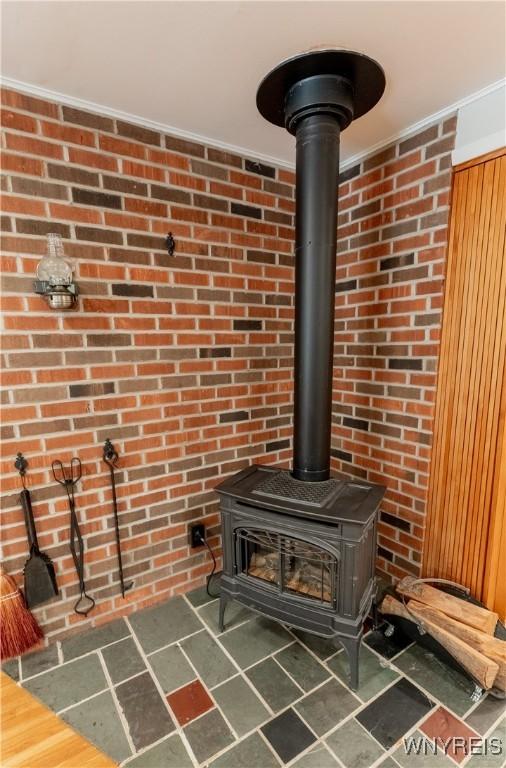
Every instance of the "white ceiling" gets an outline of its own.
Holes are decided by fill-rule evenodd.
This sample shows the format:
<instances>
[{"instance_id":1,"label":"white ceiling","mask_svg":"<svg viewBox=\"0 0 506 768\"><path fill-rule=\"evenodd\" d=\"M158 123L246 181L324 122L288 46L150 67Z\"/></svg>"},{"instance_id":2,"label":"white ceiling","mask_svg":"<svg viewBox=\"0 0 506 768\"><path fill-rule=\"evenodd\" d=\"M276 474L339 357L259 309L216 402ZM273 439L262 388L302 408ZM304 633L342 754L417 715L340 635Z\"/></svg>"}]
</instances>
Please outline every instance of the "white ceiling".
<instances>
[{"instance_id":1,"label":"white ceiling","mask_svg":"<svg viewBox=\"0 0 506 768\"><path fill-rule=\"evenodd\" d=\"M313 47L343 47L361 51L377 59L386 71L387 85L384 97L371 113L357 121L342 135L343 160L404 131L413 124L504 77L505 73L505 4L501 2L406 2L333 1L223 2L149 2L44 2L2 2L2 71L4 76L200 135L210 141L224 142L255 155L262 155L293 162L293 139L282 129L267 124L256 111L255 96L258 83L271 68L285 58Z\"/></svg>"}]
</instances>

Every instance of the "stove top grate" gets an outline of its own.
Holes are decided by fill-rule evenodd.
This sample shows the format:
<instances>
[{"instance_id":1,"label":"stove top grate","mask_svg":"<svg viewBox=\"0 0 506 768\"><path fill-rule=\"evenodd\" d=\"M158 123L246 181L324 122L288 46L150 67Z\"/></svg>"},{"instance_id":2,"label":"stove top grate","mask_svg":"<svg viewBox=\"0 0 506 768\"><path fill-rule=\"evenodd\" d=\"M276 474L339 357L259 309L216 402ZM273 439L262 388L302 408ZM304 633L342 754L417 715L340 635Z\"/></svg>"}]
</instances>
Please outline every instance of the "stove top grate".
<instances>
[{"instance_id":1,"label":"stove top grate","mask_svg":"<svg viewBox=\"0 0 506 768\"><path fill-rule=\"evenodd\" d=\"M277 498L283 498L307 503L316 506L322 506L335 491L340 484L340 480L332 479L326 481L314 482L301 481L296 479L287 471L280 471L262 480L255 488L254 493L259 495Z\"/></svg>"}]
</instances>

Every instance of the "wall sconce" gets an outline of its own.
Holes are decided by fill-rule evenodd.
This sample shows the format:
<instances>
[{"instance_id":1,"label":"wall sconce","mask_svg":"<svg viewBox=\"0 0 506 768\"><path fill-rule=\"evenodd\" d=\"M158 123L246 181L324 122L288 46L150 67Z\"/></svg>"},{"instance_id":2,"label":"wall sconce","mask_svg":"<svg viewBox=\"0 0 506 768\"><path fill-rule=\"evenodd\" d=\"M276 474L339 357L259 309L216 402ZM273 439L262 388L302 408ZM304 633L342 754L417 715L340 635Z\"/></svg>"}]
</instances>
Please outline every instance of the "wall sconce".
<instances>
[{"instance_id":1,"label":"wall sconce","mask_svg":"<svg viewBox=\"0 0 506 768\"><path fill-rule=\"evenodd\" d=\"M47 236L47 253L40 261L37 268L37 279L34 284L34 289L36 293L45 297L51 309L60 310L71 309L77 301L78 289L73 280L73 268L69 262L64 259L63 245L60 235L50 232Z\"/></svg>"}]
</instances>

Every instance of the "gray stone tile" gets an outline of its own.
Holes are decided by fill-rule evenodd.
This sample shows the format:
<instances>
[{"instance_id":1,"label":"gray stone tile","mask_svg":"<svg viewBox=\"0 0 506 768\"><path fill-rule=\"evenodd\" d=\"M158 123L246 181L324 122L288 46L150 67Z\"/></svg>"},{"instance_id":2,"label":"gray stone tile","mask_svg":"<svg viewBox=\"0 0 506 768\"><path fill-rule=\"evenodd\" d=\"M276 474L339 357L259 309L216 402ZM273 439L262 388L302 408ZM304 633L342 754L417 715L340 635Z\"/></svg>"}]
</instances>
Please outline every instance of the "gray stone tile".
<instances>
[{"instance_id":1,"label":"gray stone tile","mask_svg":"<svg viewBox=\"0 0 506 768\"><path fill-rule=\"evenodd\" d=\"M132 753L110 691L106 691L68 710L61 715L62 719L115 761L119 763L129 757Z\"/></svg>"},{"instance_id":2,"label":"gray stone tile","mask_svg":"<svg viewBox=\"0 0 506 768\"><path fill-rule=\"evenodd\" d=\"M1 666L2 671L14 680L19 682L19 672L18 657L4 661Z\"/></svg>"},{"instance_id":3,"label":"gray stone tile","mask_svg":"<svg viewBox=\"0 0 506 768\"><path fill-rule=\"evenodd\" d=\"M226 631L243 622L255 616L255 613L236 601L229 601L226 608L225 617L225 631ZM219 612L219 600L206 605L198 610L199 615L208 626L215 634L219 634L218 614Z\"/></svg>"},{"instance_id":4,"label":"gray stone tile","mask_svg":"<svg viewBox=\"0 0 506 768\"><path fill-rule=\"evenodd\" d=\"M304 694L300 690L272 658L268 658L248 670L246 674L260 694L274 712L279 712Z\"/></svg>"},{"instance_id":5,"label":"gray stone tile","mask_svg":"<svg viewBox=\"0 0 506 768\"><path fill-rule=\"evenodd\" d=\"M292 631L295 636L321 660L325 660L336 653L336 651L343 647L337 639L330 639L318 636L298 629L292 628Z\"/></svg>"},{"instance_id":6,"label":"gray stone tile","mask_svg":"<svg viewBox=\"0 0 506 768\"><path fill-rule=\"evenodd\" d=\"M258 733L253 733L245 739L232 747L210 764L210 768L254 768L279 768L279 763L264 741Z\"/></svg>"},{"instance_id":7,"label":"gray stone tile","mask_svg":"<svg viewBox=\"0 0 506 768\"><path fill-rule=\"evenodd\" d=\"M490 695L487 695L466 719L466 723L472 728L480 734L483 735L493 726L504 712L506 707L506 701L497 699Z\"/></svg>"},{"instance_id":8,"label":"gray stone tile","mask_svg":"<svg viewBox=\"0 0 506 768\"><path fill-rule=\"evenodd\" d=\"M317 740L314 734L300 718L292 708L289 708L272 719L263 726L261 730L263 735L269 742L284 765L302 753Z\"/></svg>"},{"instance_id":9,"label":"gray stone tile","mask_svg":"<svg viewBox=\"0 0 506 768\"><path fill-rule=\"evenodd\" d=\"M297 642L275 655L275 658L288 673L307 693L328 678L330 674L327 669L316 660L300 643Z\"/></svg>"},{"instance_id":10,"label":"gray stone tile","mask_svg":"<svg viewBox=\"0 0 506 768\"><path fill-rule=\"evenodd\" d=\"M292 640L290 634L278 623L262 617L256 617L247 623L228 632L220 638L222 643L238 664L243 668L247 667L278 650Z\"/></svg>"},{"instance_id":11,"label":"gray stone tile","mask_svg":"<svg viewBox=\"0 0 506 768\"><path fill-rule=\"evenodd\" d=\"M206 685L210 688L224 681L237 673L237 670L208 632L204 630L200 633L186 639L181 645L202 678Z\"/></svg>"},{"instance_id":12,"label":"gray stone tile","mask_svg":"<svg viewBox=\"0 0 506 768\"><path fill-rule=\"evenodd\" d=\"M269 717L269 712L247 683L240 675L213 689L213 695L217 703L239 737L249 732Z\"/></svg>"},{"instance_id":13,"label":"gray stone tile","mask_svg":"<svg viewBox=\"0 0 506 768\"><path fill-rule=\"evenodd\" d=\"M167 694L180 687L190 682L196 678L196 673L188 662L183 653L178 645L172 645L149 656L149 661L158 680L163 690Z\"/></svg>"},{"instance_id":14,"label":"gray stone tile","mask_svg":"<svg viewBox=\"0 0 506 768\"><path fill-rule=\"evenodd\" d=\"M107 688L107 682L98 655L95 653L52 669L28 680L22 685L25 688L55 711L66 708Z\"/></svg>"},{"instance_id":15,"label":"gray stone tile","mask_svg":"<svg viewBox=\"0 0 506 768\"><path fill-rule=\"evenodd\" d=\"M471 703L470 696L475 686L470 680L446 665L436 656L420 646L415 644L409 648L396 658L394 664L400 669L412 680L417 683L429 693L434 695L444 705L453 711L456 715L462 716L470 707Z\"/></svg>"},{"instance_id":16,"label":"gray stone tile","mask_svg":"<svg viewBox=\"0 0 506 768\"><path fill-rule=\"evenodd\" d=\"M61 644L62 648L64 661L68 661L121 639L129 635L128 627L123 619L118 619L99 628L95 628L88 631L63 640Z\"/></svg>"},{"instance_id":17,"label":"gray stone tile","mask_svg":"<svg viewBox=\"0 0 506 768\"><path fill-rule=\"evenodd\" d=\"M334 679L333 679L308 695L294 706L311 728L320 736L328 731L358 707L361 703L353 694Z\"/></svg>"},{"instance_id":18,"label":"gray stone tile","mask_svg":"<svg viewBox=\"0 0 506 768\"><path fill-rule=\"evenodd\" d=\"M219 711L216 708L189 724L184 728L184 732L199 763L211 758L234 741L234 738L225 721Z\"/></svg>"},{"instance_id":19,"label":"gray stone tile","mask_svg":"<svg viewBox=\"0 0 506 768\"><path fill-rule=\"evenodd\" d=\"M367 768L385 753L384 749L370 736L353 717L324 740L332 751L347 768Z\"/></svg>"},{"instance_id":20,"label":"gray stone tile","mask_svg":"<svg viewBox=\"0 0 506 768\"><path fill-rule=\"evenodd\" d=\"M409 733L435 706L431 700L411 682L402 677L363 708L355 716L359 723L386 749L393 747L404 735Z\"/></svg>"},{"instance_id":21,"label":"gray stone tile","mask_svg":"<svg viewBox=\"0 0 506 768\"><path fill-rule=\"evenodd\" d=\"M178 734L174 734L155 746L150 748L127 763L128 768L193 768L193 763L186 750L181 738Z\"/></svg>"},{"instance_id":22,"label":"gray stone tile","mask_svg":"<svg viewBox=\"0 0 506 768\"><path fill-rule=\"evenodd\" d=\"M378 764L377 768L399 768L399 764L393 760L391 756L387 756L382 762ZM425 768L429 768L428 766Z\"/></svg>"},{"instance_id":23,"label":"gray stone tile","mask_svg":"<svg viewBox=\"0 0 506 768\"><path fill-rule=\"evenodd\" d=\"M164 603L136 613L129 617L130 623L145 652L150 653L174 642L202 628L201 623L193 610L182 597L176 597Z\"/></svg>"},{"instance_id":24,"label":"gray stone tile","mask_svg":"<svg viewBox=\"0 0 506 768\"><path fill-rule=\"evenodd\" d=\"M506 761L506 718L504 718L492 732L486 737L486 754L474 755L466 764L466 768L504 768Z\"/></svg>"},{"instance_id":25,"label":"gray stone tile","mask_svg":"<svg viewBox=\"0 0 506 768\"><path fill-rule=\"evenodd\" d=\"M292 764L292 768L338 768L338 763L334 756L330 754L328 750L322 742L317 742L316 746Z\"/></svg>"},{"instance_id":26,"label":"gray stone tile","mask_svg":"<svg viewBox=\"0 0 506 768\"><path fill-rule=\"evenodd\" d=\"M454 768L455 764L442 750L438 749L436 754L430 752L417 754L412 750L408 755L404 740L398 748L393 752L393 757L398 764L404 768ZM415 739L425 738L421 731L416 731L411 735Z\"/></svg>"},{"instance_id":27,"label":"gray stone tile","mask_svg":"<svg viewBox=\"0 0 506 768\"><path fill-rule=\"evenodd\" d=\"M150 674L146 672L115 687L115 691L129 727L129 733L137 750L152 744L176 729L164 701L158 691Z\"/></svg>"},{"instance_id":28,"label":"gray stone tile","mask_svg":"<svg viewBox=\"0 0 506 768\"><path fill-rule=\"evenodd\" d=\"M42 650L21 656L22 678L24 680L29 677L40 673L46 671L59 664L58 651L57 645L54 644Z\"/></svg>"},{"instance_id":29,"label":"gray stone tile","mask_svg":"<svg viewBox=\"0 0 506 768\"><path fill-rule=\"evenodd\" d=\"M139 653L133 638L129 637L103 649L102 653L109 673L114 684L118 683L128 678L138 674L145 670L146 666Z\"/></svg>"},{"instance_id":30,"label":"gray stone tile","mask_svg":"<svg viewBox=\"0 0 506 768\"><path fill-rule=\"evenodd\" d=\"M212 597L207 594L206 586L203 586L189 592L185 595L192 605L197 608L213 601L217 601L217 598ZM211 591L218 592L218 584L213 584Z\"/></svg>"},{"instance_id":31,"label":"gray stone tile","mask_svg":"<svg viewBox=\"0 0 506 768\"><path fill-rule=\"evenodd\" d=\"M389 667L387 661L381 662L379 658L366 647L362 645L360 653L359 676L359 687L356 693L363 701L367 701L385 688L390 683L399 677L399 673ZM344 650L338 654L327 662L330 669L348 686L349 678L349 667L347 655Z\"/></svg>"}]
</instances>

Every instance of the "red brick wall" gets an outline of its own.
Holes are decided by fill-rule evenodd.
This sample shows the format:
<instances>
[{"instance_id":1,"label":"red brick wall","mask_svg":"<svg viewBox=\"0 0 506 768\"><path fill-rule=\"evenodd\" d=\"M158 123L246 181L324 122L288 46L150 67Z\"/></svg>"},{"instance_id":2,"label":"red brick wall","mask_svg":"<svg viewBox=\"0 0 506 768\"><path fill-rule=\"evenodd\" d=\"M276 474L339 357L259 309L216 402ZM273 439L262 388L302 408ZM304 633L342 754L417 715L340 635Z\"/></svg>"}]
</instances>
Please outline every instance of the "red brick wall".
<instances>
[{"instance_id":1,"label":"red brick wall","mask_svg":"<svg viewBox=\"0 0 506 768\"><path fill-rule=\"evenodd\" d=\"M211 563L205 551L188 549L188 524L203 521L211 531L211 544L219 547L216 481L252 461L273 462L288 461L291 430L293 177L290 172L105 117L6 91L3 95L3 296L4 324L3 489L2 506L3 556L9 572L19 575L28 552L13 463L17 451L23 451L29 463L28 479L41 546L55 561L62 599L35 611L50 638L60 636L71 628L105 620L202 583ZM76 453L83 461L84 478L77 491L77 507L85 540L87 584L98 605L86 621L71 611L77 592L76 576L68 546L69 517L63 491L51 478L52 459L68 459ZM81 293L77 310L66 313L53 312L31 289L37 264L46 247L45 234L51 231L62 233L66 254L73 260ZM119 592L108 470L101 460L104 438L110 437L120 453L119 499L126 578L136 581L125 602ZM163 239L170 229L177 241L175 256L168 256Z\"/></svg>"},{"instance_id":2,"label":"red brick wall","mask_svg":"<svg viewBox=\"0 0 506 768\"><path fill-rule=\"evenodd\" d=\"M19 576L28 551L12 462L18 450L26 454L40 545L55 561L62 598L35 611L50 639L131 611L202 583L210 565L206 553L188 548L188 523L205 521L215 547L219 548L217 502L213 489L219 479L252 461L289 464L291 429L294 174L255 161L116 120L4 90L2 258L4 329L2 553L8 570ZM342 174L337 286L333 448L334 468L388 484L380 528L380 569L392 577L418 569L423 528L438 345L449 189L449 157L455 124L450 119L394 146ZM53 458L68 459L76 453L83 461L84 476L77 493L77 507L85 539L87 584L98 605L86 621L72 613L78 585L68 546L68 514L65 499L49 473ZM61 232L81 293L76 311L53 313L31 287L48 231ZM136 583L125 602L119 592L108 473L100 458L105 437L111 437L120 454L119 498L126 577ZM169 257L163 243L169 229L177 240L175 257Z\"/></svg>"},{"instance_id":3,"label":"red brick wall","mask_svg":"<svg viewBox=\"0 0 506 768\"><path fill-rule=\"evenodd\" d=\"M389 580L419 572L424 531L443 293L451 176L451 151L454 145L456 118L451 117L373 155L344 173L340 191L339 246L337 275L333 436L334 468L387 485L379 526L378 568Z\"/></svg>"}]
</instances>

